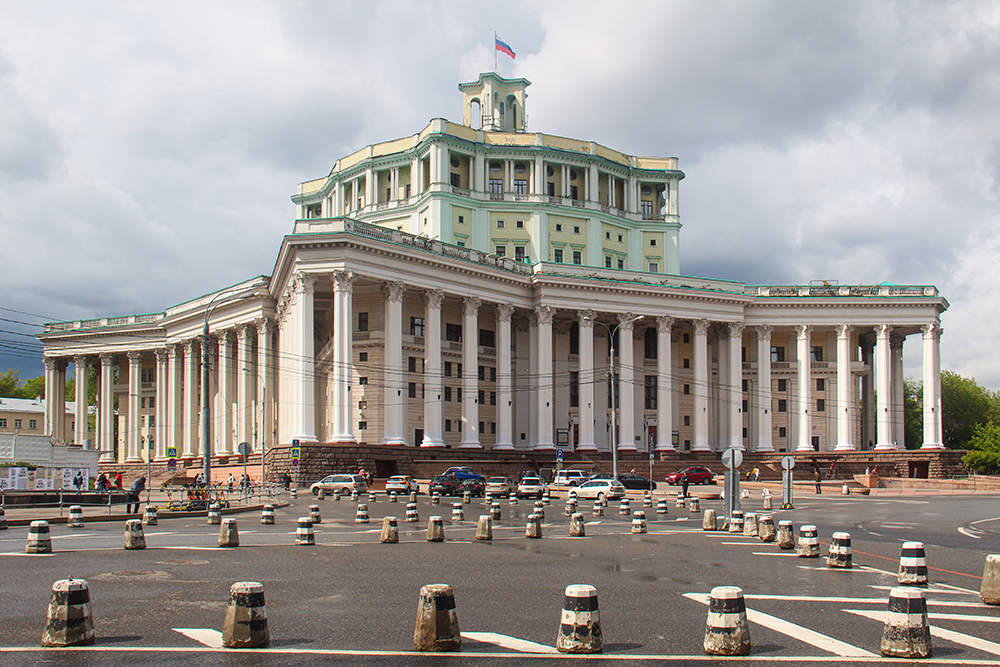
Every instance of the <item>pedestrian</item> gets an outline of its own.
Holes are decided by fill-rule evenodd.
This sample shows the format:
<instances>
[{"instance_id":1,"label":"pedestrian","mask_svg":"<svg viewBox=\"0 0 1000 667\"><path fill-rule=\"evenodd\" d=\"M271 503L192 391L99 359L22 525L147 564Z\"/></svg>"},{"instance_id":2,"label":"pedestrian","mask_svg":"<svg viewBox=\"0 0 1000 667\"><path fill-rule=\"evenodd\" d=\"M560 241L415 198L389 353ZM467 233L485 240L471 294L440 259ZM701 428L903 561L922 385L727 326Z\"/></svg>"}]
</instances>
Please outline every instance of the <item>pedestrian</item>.
<instances>
[{"instance_id":1,"label":"pedestrian","mask_svg":"<svg viewBox=\"0 0 1000 667\"><path fill-rule=\"evenodd\" d=\"M682 497L687 497L688 493L689 479L687 471L684 471L681 476L680 480L682 489Z\"/></svg>"},{"instance_id":2,"label":"pedestrian","mask_svg":"<svg viewBox=\"0 0 1000 667\"><path fill-rule=\"evenodd\" d=\"M74 476L73 481L73 485L75 486L77 495L81 494L81 489L83 482L82 474L78 471L76 475Z\"/></svg>"},{"instance_id":3,"label":"pedestrian","mask_svg":"<svg viewBox=\"0 0 1000 667\"><path fill-rule=\"evenodd\" d=\"M140 493L145 490L146 480L145 476L141 476L135 480L129 489L127 497L127 503L126 514L138 513L140 501ZM134 511L132 508L134 505Z\"/></svg>"},{"instance_id":4,"label":"pedestrian","mask_svg":"<svg viewBox=\"0 0 1000 667\"><path fill-rule=\"evenodd\" d=\"M123 477L121 472L117 472L115 478L115 487L118 491L123 489Z\"/></svg>"},{"instance_id":5,"label":"pedestrian","mask_svg":"<svg viewBox=\"0 0 1000 667\"><path fill-rule=\"evenodd\" d=\"M109 483L105 473L101 473L98 478L96 482L96 488L98 492L103 493L107 491Z\"/></svg>"},{"instance_id":6,"label":"pedestrian","mask_svg":"<svg viewBox=\"0 0 1000 667\"><path fill-rule=\"evenodd\" d=\"M822 476L821 471L817 470L815 478L815 493L819 496L821 493L821 488Z\"/></svg>"},{"instance_id":7,"label":"pedestrian","mask_svg":"<svg viewBox=\"0 0 1000 667\"><path fill-rule=\"evenodd\" d=\"M292 479L288 472L286 470L282 476L283 485L285 490L289 490Z\"/></svg>"},{"instance_id":8,"label":"pedestrian","mask_svg":"<svg viewBox=\"0 0 1000 667\"><path fill-rule=\"evenodd\" d=\"M232 493L235 482L235 479L231 472L228 477L228 493Z\"/></svg>"},{"instance_id":9,"label":"pedestrian","mask_svg":"<svg viewBox=\"0 0 1000 667\"><path fill-rule=\"evenodd\" d=\"M754 482L758 482L759 480L760 472L758 467L754 467L752 471L753 476L753 480Z\"/></svg>"}]
</instances>

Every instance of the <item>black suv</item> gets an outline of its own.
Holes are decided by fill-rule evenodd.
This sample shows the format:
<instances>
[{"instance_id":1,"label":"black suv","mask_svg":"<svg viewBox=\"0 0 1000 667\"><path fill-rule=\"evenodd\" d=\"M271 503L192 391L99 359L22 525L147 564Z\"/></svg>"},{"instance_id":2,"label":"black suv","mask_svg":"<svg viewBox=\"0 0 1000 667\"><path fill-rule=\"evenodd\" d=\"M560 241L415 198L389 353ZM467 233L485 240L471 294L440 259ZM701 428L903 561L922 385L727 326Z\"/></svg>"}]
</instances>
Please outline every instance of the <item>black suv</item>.
<instances>
[{"instance_id":1,"label":"black suv","mask_svg":"<svg viewBox=\"0 0 1000 667\"><path fill-rule=\"evenodd\" d=\"M437 475L432 478L429 484L429 493L437 492L441 495L458 496L461 491L461 481L455 475Z\"/></svg>"},{"instance_id":2,"label":"black suv","mask_svg":"<svg viewBox=\"0 0 1000 667\"><path fill-rule=\"evenodd\" d=\"M460 489L463 494L467 492L476 497L483 496L485 493L485 480L479 478L474 479L467 479L462 481Z\"/></svg>"}]
</instances>

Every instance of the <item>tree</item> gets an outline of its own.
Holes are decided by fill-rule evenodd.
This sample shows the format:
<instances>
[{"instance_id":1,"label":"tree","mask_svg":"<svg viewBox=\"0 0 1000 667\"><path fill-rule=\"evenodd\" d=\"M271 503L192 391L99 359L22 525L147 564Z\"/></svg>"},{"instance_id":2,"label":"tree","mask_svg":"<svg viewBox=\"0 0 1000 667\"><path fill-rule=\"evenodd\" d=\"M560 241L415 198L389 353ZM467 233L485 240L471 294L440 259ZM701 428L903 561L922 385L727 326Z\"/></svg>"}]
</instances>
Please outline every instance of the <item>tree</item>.
<instances>
[{"instance_id":1,"label":"tree","mask_svg":"<svg viewBox=\"0 0 1000 667\"><path fill-rule=\"evenodd\" d=\"M982 474L993 474L1000 473L1000 425L992 422L984 424L977 424L973 430L973 435L968 444L970 450L962 459L966 465Z\"/></svg>"},{"instance_id":2,"label":"tree","mask_svg":"<svg viewBox=\"0 0 1000 667\"><path fill-rule=\"evenodd\" d=\"M21 388L21 398L32 400L38 397L44 397L45 393L45 378L43 374L38 377L25 381L23 386Z\"/></svg>"},{"instance_id":3,"label":"tree","mask_svg":"<svg viewBox=\"0 0 1000 667\"><path fill-rule=\"evenodd\" d=\"M994 405L998 397L977 384L974 378L965 378L951 371L941 371L941 387L943 430L943 444L949 449L962 449L967 447L974 434L976 425L989 423L996 409Z\"/></svg>"},{"instance_id":4,"label":"tree","mask_svg":"<svg viewBox=\"0 0 1000 667\"><path fill-rule=\"evenodd\" d=\"M20 398L20 379L18 370L9 369L0 376L0 398Z\"/></svg>"},{"instance_id":5,"label":"tree","mask_svg":"<svg viewBox=\"0 0 1000 667\"><path fill-rule=\"evenodd\" d=\"M904 440L906 449L919 449L924 442L923 433L923 390L921 382L907 378L904 382Z\"/></svg>"}]
</instances>

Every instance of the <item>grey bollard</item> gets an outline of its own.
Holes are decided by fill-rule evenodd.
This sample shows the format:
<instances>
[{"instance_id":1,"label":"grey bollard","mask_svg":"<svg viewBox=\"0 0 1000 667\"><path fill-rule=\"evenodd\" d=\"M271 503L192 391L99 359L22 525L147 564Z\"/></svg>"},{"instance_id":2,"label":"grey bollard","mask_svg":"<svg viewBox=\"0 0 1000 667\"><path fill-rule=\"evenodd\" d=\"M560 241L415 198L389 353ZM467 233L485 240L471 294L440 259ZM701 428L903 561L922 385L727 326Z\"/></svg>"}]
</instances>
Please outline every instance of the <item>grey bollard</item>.
<instances>
[{"instance_id":1,"label":"grey bollard","mask_svg":"<svg viewBox=\"0 0 1000 667\"><path fill-rule=\"evenodd\" d=\"M567 500L565 507L564 514L570 517L576 512L577 508L577 503L571 500Z\"/></svg>"},{"instance_id":2,"label":"grey bollard","mask_svg":"<svg viewBox=\"0 0 1000 667\"><path fill-rule=\"evenodd\" d=\"M604 516L603 504L599 500L594 503L592 511L592 516Z\"/></svg>"},{"instance_id":3,"label":"grey bollard","mask_svg":"<svg viewBox=\"0 0 1000 667\"><path fill-rule=\"evenodd\" d=\"M462 503L453 503L452 510L452 522L459 522L464 521L464 508Z\"/></svg>"},{"instance_id":4,"label":"grey bollard","mask_svg":"<svg viewBox=\"0 0 1000 667\"><path fill-rule=\"evenodd\" d=\"M795 548L795 544L793 524L790 520L782 520L778 522L777 535L777 544L780 549L790 550Z\"/></svg>"},{"instance_id":5,"label":"grey bollard","mask_svg":"<svg viewBox=\"0 0 1000 667\"><path fill-rule=\"evenodd\" d=\"M542 526L540 518L537 514L531 513L527 518L525 533L525 538L537 539L542 537Z\"/></svg>"},{"instance_id":6,"label":"grey bollard","mask_svg":"<svg viewBox=\"0 0 1000 667\"><path fill-rule=\"evenodd\" d=\"M145 512L142 520L144 525L150 526L154 526L158 525L158 514L155 506L151 505L146 505Z\"/></svg>"},{"instance_id":7,"label":"grey bollard","mask_svg":"<svg viewBox=\"0 0 1000 667\"><path fill-rule=\"evenodd\" d=\"M318 500L324 500L325 498L325 490L322 488L318 488L316 496Z\"/></svg>"},{"instance_id":8,"label":"grey bollard","mask_svg":"<svg viewBox=\"0 0 1000 667\"><path fill-rule=\"evenodd\" d=\"M50 602L48 607L46 624L42 636L41 645L45 647L59 647L93 645L96 638L91 611L89 593L89 586L87 580L70 578L56 581L52 586Z\"/></svg>"},{"instance_id":9,"label":"grey bollard","mask_svg":"<svg viewBox=\"0 0 1000 667\"><path fill-rule=\"evenodd\" d=\"M357 506L355 522L359 524L368 524L370 520L368 509L367 505L362 503Z\"/></svg>"},{"instance_id":10,"label":"grey bollard","mask_svg":"<svg viewBox=\"0 0 1000 667\"><path fill-rule=\"evenodd\" d=\"M928 581L928 574L924 544L920 542L904 542L901 549L898 576L898 583L902 585L926 585Z\"/></svg>"},{"instance_id":11,"label":"grey bollard","mask_svg":"<svg viewBox=\"0 0 1000 667\"><path fill-rule=\"evenodd\" d=\"M818 531L816 525L805 525L800 527L800 531L796 549L796 552L799 557L819 557L820 553L820 549L818 537Z\"/></svg>"},{"instance_id":12,"label":"grey bollard","mask_svg":"<svg viewBox=\"0 0 1000 667\"><path fill-rule=\"evenodd\" d=\"M461 636L452 586L445 584L432 584L421 587L414 636L415 650L436 652L461 650Z\"/></svg>"},{"instance_id":13,"label":"grey bollard","mask_svg":"<svg viewBox=\"0 0 1000 667\"><path fill-rule=\"evenodd\" d=\"M70 506L69 513L69 517L67 523L67 527L78 528L84 527L84 523L82 507L78 505Z\"/></svg>"},{"instance_id":14,"label":"grey bollard","mask_svg":"<svg viewBox=\"0 0 1000 667\"><path fill-rule=\"evenodd\" d=\"M416 503L417 501L417 493L412 491L409 495L409 503Z\"/></svg>"},{"instance_id":15,"label":"grey bollard","mask_svg":"<svg viewBox=\"0 0 1000 667\"><path fill-rule=\"evenodd\" d=\"M478 521L476 535L476 540L484 541L488 541L492 540L492 521L489 515L481 515Z\"/></svg>"},{"instance_id":16,"label":"grey bollard","mask_svg":"<svg viewBox=\"0 0 1000 667\"><path fill-rule=\"evenodd\" d=\"M569 531L569 537L586 537L584 517L581 513L573 513L571 516Z\"/></svg>"},{"instance_id":17,"label":"grey bollard","mask_svg":"<svg viewBox=\"0 0 1000 667\"><path fill-rule=\"evenodd\" d=\"M467 491L463 493L463 504L470 504L471 502L471 493Z\"/></svg>"},{"instance_id":18,"label":"grey bollard","mask_svg":"<svg viewBox=\"0 0 1000 667\"><path fill-rule=\"evenodd\" d=\"M501 520L501 508L499 503L494 501L491 505L490 510L490 515L491 519L497 520Z\"/></svg>"},{"instance_id":19,"label":"grey bollard","mask_svg":"<svg viewBox=\"0 0 1000 667\"><path fill-rule=\"evenodd\" d=\"M1000 555L992 554L986 556L980 593L980 597L984 604L991 605L1000 605Z\"/></svg>"},{"instance_id":20,"label":"grey bollard","mask_svg":"<svg viewBox=\"0 0 1000 667\"><path fill-rule=\"evenodd\" d=\"M262 508L261 519L260 523L263 525L274 525L275 521L274 516L274 510L273 505L268 504Z\"/></svg>"},{"instance_id":21,"label":"grey bollard","mask_svg":"<svg viewBox=\"0 0 1000 667\"><path fill-rule=\"evenodd\" d=\"M127 550L140 550L146 548L146 544L141 520L137 519L130 519L125 522L124 537L124 548Z\"/></svg>"},{"instance_id":22,"label":"grey bollard","mask_svg":"<svg viewBox=\"0 0 1000 667\"><path fill-rule=\"evenodd\" d=\"M310 518L313 524L314 525L323 523L322 522L320 511L320 507L317 505L310 505L309 510Z\"/></svg>"},{"instance_id":23,"label":"grey bollard","mask_svg":"<svg viewBox=\"0 0 1000 667\"><path fill-rule=\"evenodd\" d=\"M47 521L39 520L30 522L26 546L26 553L32 553L36 554L43 553L52 553L52 549L49 525Z\"/></svg>"},{"instance_id":24,"label":"grey bollard","mask_svg":"<svg viewBox=\"0 0 1000 667\"><path fill-rule=\"evenodd\" d=\"M380 536L381 543L394 544L398 543L398 527L397 518L394 516L386 516L383 520L382 528Z\"/></svg>"},{"instance_id":25,"label":"grey bollard","mask_svg":"<svg viewBox=\"0 0 1000 667\"><path fill-rule=\"evenodd\" d=\"M359 494L357 490L358 489L353 489L350 497L352 502L358 502L359 498Z\"/></svg>"},{"instance_id":26,"label":"grey bollard","mask_svg":"<svg viewBox=\"0 0 1000 667\"><path fill-rule=\"evenodd\" d=\"M831 541L828 554L827 563L828 567L843 568L852 568L852 560L851 537L849 533L843 532L834 532L831 537Z\"/></svg>"},{"instance_id":27,"label":"grey bollard","mask_svg":"<svg viewBox=\"0 0 1000 667\"><path fill-rule=\"evenodd\" d=\"M772 496L765 496L763 502L763 509L768 510L773 509Z\"/></svg>"},{"instance_id":28,"label":"grey bollard","mask_svg":"<svg viewBox=\"0 0 1000 667\"><path fill-rule=\"evenodd\" d=\"M295 541L295 545L315 545L315 535L312 520L308 517L300 517L297 524Z\"/></svg>"},{"instance_id":29,"label":"grey bollard","mask_svg":"<svg viewBox=\"0 0 1000 667\"><path fill-rule=\"evenodd\" d=\"M0 530L7 530L8 526L5 514L5 511L3 507L0 507Z\"/></svg>"},{"instance_id":30,"label":"grey bollard","mask_svg":"<svg viewBox=\"0 0 1000 667\"><path fill-rule=\"evenodd\" d=\"M747 513L744 517L744 521L743 536L756 538L758 535L758 515L755 513Z\"/></svg>"},{"instance_id":31,"label":"grey bollard","mask_svg":"<svg viewBox=\"0 0 1000 667\"><path fill-rule=\"evenodd\" d=\"M644 511L634 511L633 516L630 533L635 534L643 534L647 533L647 523Z\"/></svg>"},{"instance_id":32,"label":"grey bollard","mask_svg":"<svg viewBox=\"0 0 1000 667\"><path fill-rule=\"evenodd\" d=\"M733 533L742 533L744 529L744 515L742 511L738 510L733 510L729 519L729 525L728 532Z\"/></svg>"},{"instance_id":33,"label":"grey bollard","mask_svg":"<svg viewBox=\"0 0 1000 667\"><path fill-rule=\"evenodd\" d=\"M926 602L923 590L909 587L893 587L890 592L887 611L880 648L881 653L885 656L907 658L926 658L932 655L932 641L927 619Z\"/></svg>"},{"instance_id":34,"label":"grey bollard","mask_svg":"<svg viewBox=\"0 0 1000 667\"><path fill-rule=\"evenodd\" d=\"M208 510L207 521L207 525L221 525L221 513L219 505L216 503L211 503Z\"/></svg>"},{"instance_id":35,"label":"grey bollard","mask_svg":"<svg viewBox=\"0 0 1000 667\"><path fill-rule=\"evenodd\" d=\"M763 515L759 518L758 525L758 537L761 542L775 542L776 532L772 515Z\"/></svg>"},{"instance_id":36,"label":"grey bollard","mask_svg":"<svg viewBox=\"0 0 1000 667\"><path fill-rule=\"evenodd\" d=\"M720 586L712 589L704 641L704 652L710 655L748 655L751 649L751 642L742 589L734 586Z\"/></svg>"},{"instance_id":37,"label":"grey bollard","mask_svg":"<svg viewBox=\"0 0 1000 667\"><path fill-rule=\"evenodd\" d=\"M218 538L218 546L221 548L234 548L239 546L239 537L237 523L235 519L231 518L226 518L222 521Z\"/></svg>"},{"instance_id":38,"label":"grey bollard","mask_svg":"<svg viewBox=\"0 0 1000 667\"><path fill-rule=\"evenodd\" d=\"M232 585L222 633L224 648L266 648L270 642L265 603L263 585L258 582L237 582Z\"/></svg>"},{"instance_id":39,"label":"grey bollard","mask_svg":"<svg viewBox=\"0 0 1000 667\"><path fill-rule=\"evenodd\" d=\"M702 529L705 531L714 531L718 529L716 511L713 509L705 509L703 517L703 524Z\"/></svg>"},{"instance_id":40,"label":"grey bollard","mask_svg":"<svg viewBox=\"0 0 1000 667\"><path fill-rule=\"evenodd\" d=\"M341 493L337 491L334 491L332 495L335 502L339 502L341 499ZM346 490L344 493L346 494Z\"/></svg>"},{"instance_id":41,"label":"grey bollard","mask_svg":"<svg viewBox=\"0 0 1000 667\"><path fill-rule=\"evenodd\" d=\"M698 497L691 497L688 501L688 509L690 513L696 513L700 512L700 501Z\"/></svg>"},{"instance_id":42,"label":"grey bollard","mask_svg":"<svg viewBox=\"0 0 1000 667\"><path fill-rule=\"evenodd\" d=\"M603 638L600 621L599 606L596 588L590 585L580 584L566 586L556 646L557 650L564 653L600 653L603 648Z\"/></svg>"},{"instance_id":43,"label":"grey bollard","mask_svg":"<svg viewBox=\"0 0 1000 667\"><path fill-rule=\"evenodd\" d=\"M440 516L431 516L428 525L426 538L428 542L444 542L445 540L443 524L443 518Z\"/></svg>"}]
</instances>

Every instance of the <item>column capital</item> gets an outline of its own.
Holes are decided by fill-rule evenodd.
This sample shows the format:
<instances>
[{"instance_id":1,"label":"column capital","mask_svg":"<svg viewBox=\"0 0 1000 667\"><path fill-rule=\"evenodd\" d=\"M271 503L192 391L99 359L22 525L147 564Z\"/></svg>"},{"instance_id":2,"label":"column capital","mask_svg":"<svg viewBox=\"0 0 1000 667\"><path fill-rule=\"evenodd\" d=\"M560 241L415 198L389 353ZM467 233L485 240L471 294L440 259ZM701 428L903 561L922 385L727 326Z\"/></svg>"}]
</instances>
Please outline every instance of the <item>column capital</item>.
<instances>
[{"instance_id":1,"label":"column capital","mask_svg":"<svg viewBox=\"0 0 1000 667\"><path fill-rule=\"evenodd\" d=\"M656 318L658 333L665 333L669 334L675 321L675 318L668 316L660 316Z\"/></svg>"},{"instance_id":2,"label":"column capital","mask_svg":"<svg viewBox=\"0 0 1000 667\"><path fill-rule=\"evenodd\" d=\"M142 351L133 350L127 351L127 356L129 360L129 366L137 366L141 363L142 355Z\"/></svg>"},{"instance_id":3,"label":"column capital","mask_svg":"<svg viewBox=\"0 0 1000 667\"><path fill-rule=\"evenodd\" d=\"M636 318L634 314L630 312L623 313L615 314L620 328L625 331L632 331L634 324Z\"/></svg>"},{"instance_id":4,"label":"column capital","mask_svg":"<svg viewBox=\"0 0 1000 667\"><path fill-rule=\"evenodd\" d=\"M555 307L544 305L542 306L538 306L534 309L534 313L537 318L539 325L551 325L552 323L555 312Z\"/></svg>"},{"instance_id":5,"label":"column capital","mask_svg":"<svg viewBox=\"0 0 1000 667\"><path fill-rule=\"evenodd\" d=\"M596 312L590 309L579 311L577 313L578 324L580 328L593 328L596 316Z\"/></svg>"},{"instance_id":6,"label":"column capital","mask_svg":"<svg viewBox=\"0 0 1000 667\"><path fill-rule=\"evenodd\" d=\"M433 290L428 290L423 293L423 297L427 308L434 309L440 309L445 296L445 291L438 289Z\"/></svg>"},{"instance_id":7,"label":"column capital","mask_svg":"<svg viewBox=\"0 0 1000 667\"><path fill-rule=\"evenodd\" d=\"M334 271L331 275L334 292L342 292L353 293L353 287L356 281L357 277L355 273L351 271Z\"/></svg>"},{"instance_id":8,"label":"column capital","mask_svg":"<svg viewBox=\"0 0 1000 667\"><path fill-rule=\"evenodd\" d=\"M510 322L514 311L514 306L509 303L501 303L496 305L496 318L498 322Z\"/></svg>"},{"instance_id":9,"label":"column capital","mask_svg":"<svg viewBox=\"0 0 1000 667\"><path fill-rule=\"evenodd\" d=\"M382 283L380 290L387 301L397 303L402 302L406 289L406 283L402 281L395 281L391 282Z\"/></svg>"},{"instance_id":10,"label":"column capital","mask_svg":"<svg viewBox=\"0 0 1000 667\"><path fill-rule=\"evenodd\" d=\"M893 329L891 325L885 324L879 324L874 327L874 330L878 339L888 339Z\"/></svg>"},{"instance_id":11,"label":"column capital","mask_svg":"<svg viewBox=\"0 0 1000 667\"><path fill-rule=\"evenodd\" d=\"M745 325L741 322L737 322L728 324L729 334L730 338L741 338L744 330Z\"/></svg>"},{"instance_id":12,"label":"column capital","mask_svg":"<svg viewBox=\"0 0 1000 667\"><path fill-rule=\"evenodd\" d=\"M273 331L274 325L274 318L262 317L260 318L255 318L254 323L259 334L267 334Z\"/></svg>"},{"instance_id":13,"label":"column capital","mask_svg":"<svg viewBox=\"0 0 1000 667\"><path fill-rule=\"evenodd\" d=\"M755 326L758 341L766 342L770 342L774 327L769 324L764 324Z\"/></svg>"},{"instance_id":14,"label":"column capital","mask_svg":"<svg viewBox=\"0 0 1000 667\"><path fill-rule=\"evenodd\" d=\"M921 326L922 334L923 339L939 339L944 330L939 323L929 323Z\"/></svg>"},{"instance_id":15,"label":"column capital","mask_svg":"<svg viewBox=\"0 0 1000 667\"><path fill-rule=\"evenodd\" d=\"M834 327L836 332L838 340L849 339L854 328L852 325L844 324L839 324Z\"/></svg>"},{"instance_id":16,"label":"column capital","mask_svg":"<svg viewBox=\"0 0 1000 667\"><path fill-rule=\"evenodd\" d=\"M55 357L44 357L44 364L47 371L52 371L56 370L58 361Z\"/></svg>"},{"instance_id":17,"label":"column capital","mask_svg":"<svg viewBox=\"0 0 1000 667\"><path fill-rule=\"evenodd\" d=\"M695 335L703 336L707 336L710 324L707 319L697 319L692 322L693 330Z\"/></svg>"},{"instance_id":18,"label":"column capital","mask_svg":"<svg viewBox=\"0 0 1000 667\"><path fill-rule=\"evenodd\" d=\"M202 341L198 338L194 338L183 341L182 344L184 347L185 354L192 355L196 353L200 350L201 344Z\"/></svg>"},{"instance_id":19,"label":"column capital","mask_svg":"<svg viewBox=\"0 0 1000 667\"><path fill-rule=\"evenodd\" d=\"M242 342L248 342L251 338L251 334L256 328L254 323L238 323L235 327L239 341Z\"/></svg>"},{"instance_id":20,"label":"column capital","mask_svg":"<svg viewBox=\"0 0 1000 667\"><path fill-rule=\"evenodd\" d=\"M294 291L302 293L313 294L318 277L315 274L302 272L296 272L294 279Z\"/></svg>"},{"instance_id":21,"label":"column capital","mask_svg":"<svg viewBox=\"0 0 1000 667\"><path fill-rule=\"evenodd\" d=\"M464 316L477 316L482 303L482 299L478 297L470 297L472 296L462 298L463 310Z\"/></svg>"},{"instance_id":22,"label":"column capital","mask_svg":"<svg viewBox=\"0 0 1000 667\"><path fill-rule=\"evenodd\" d=\"M87 355L76 355L73 357L74 363L78 366L83 366L89 363L88 359L91 358Z\"/></svg>"},{"instance_id":23,"label":"column capital","mask_svg":"<svg viewBox=\"0 0 1000 667\"><path fill-rule=\"evenodd\" d=\"M890 337L890 348L895 350L896 349L902 349L905 342L905 336L900 334L892 334Z\"/></svg>"},{"instance_id":24,"label":"column capital","mask_svg":"<svg viewBox=\"0 0 1000 667\"><path fill-rule=\"evenodd\" d=\"M165 348L156 348L154 352L158 363L166 363L168 356L168 349L164 347Z\"/></svg>"},{"instance_id":25,"label":"column capital","mask_svg":"<svg viewBox=\"0 0 1000 667\"><path fill-rule=\"evenodd\" d=\"M812 332L813 328L811 325L802 324L798 324L793 327L799 340L808 339Z\"/></svg>"}]
</instances>

